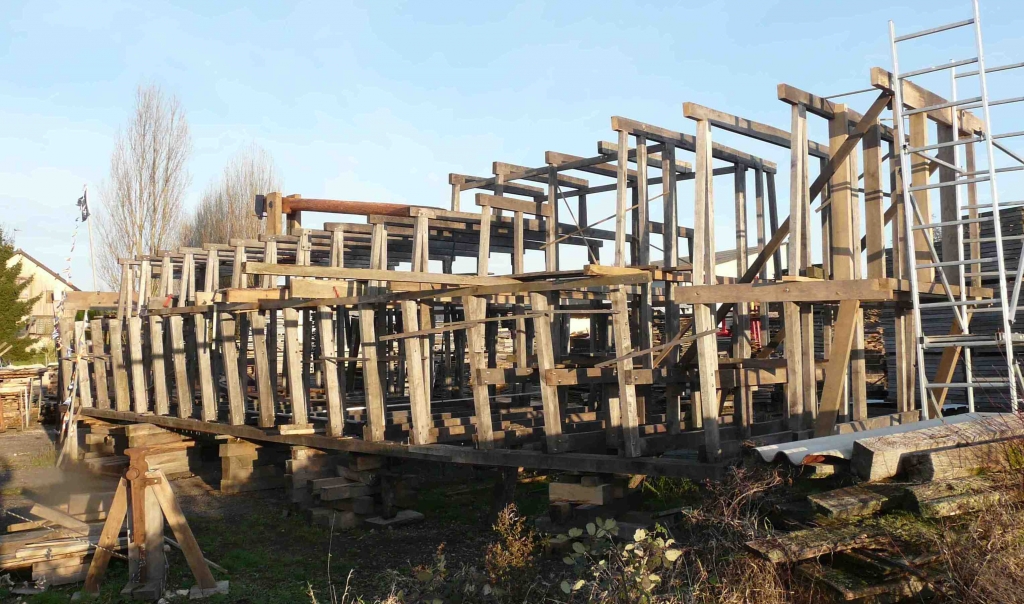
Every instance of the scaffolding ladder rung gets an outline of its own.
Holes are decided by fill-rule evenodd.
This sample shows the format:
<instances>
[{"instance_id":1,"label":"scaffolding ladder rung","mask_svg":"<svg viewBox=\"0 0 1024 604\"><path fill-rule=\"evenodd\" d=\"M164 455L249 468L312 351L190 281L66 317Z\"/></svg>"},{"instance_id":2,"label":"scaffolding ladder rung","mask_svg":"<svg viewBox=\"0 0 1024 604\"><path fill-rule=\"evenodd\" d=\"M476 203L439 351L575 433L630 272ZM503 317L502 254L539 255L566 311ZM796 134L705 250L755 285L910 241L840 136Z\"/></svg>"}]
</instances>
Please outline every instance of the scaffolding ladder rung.
<instances>
[{"instance_id":1,"label":"scaffolding ladder rung","mask_svg":"<svg viewBox=\"0 0 1024 604\"><path fill-rule=\"evenodd\" d=\"M1017 137L1024 136L1024 131L1016 131L1012 132L1002 134L993 135L993 140L997 139L1012 138Z\"/></svg>"},{"instance_id":2,"label":"scaffolding ladder rung","mask_svg":"<svg viewBox=\"0 0 1024 604\"><path fill-rule=\"evenodd\" d=\"M1024 67L1024 61L1019 63L1016 63L993 67L986 68L985 71L986 74ZM975 70L956 74L956 78L972 77L979 74L979 70Z\"/></svg>"},{"instance_id":3,"label":"scaffolding ladder rung","mask_svg":"<svg viewBox=\"0 0 1024 604\"><path fill-rule=\"evenodd\" d=\"M957 388L998 388L1007 387L1011 384L1007 381L1002 381L998 382L937 382L927 384L927 388L932 389Z\"/></svg>"},{"instance_id":4,"label":"scaffolding ladder rung","mask_svg":"<svg viewBox=\"0 0 1024 604\"><path fill-rule=\"evenodd\" d=\"M924 230L939 227L955 226L976 223L988 222L993 220L993 216L981 216L974 218L967 218L959 220L948 221L944 221L933 223L928 223L915 225L911 226L913 230Z\"/></svg>"},{"instance_id":5,"label":"scaffolding ladder rung","mask_svg":"<svg viewBox=\"0 0 1024 604\"><path fill-rule=\"evenodd\" d=\"M967 205L961 206L961 209L971 210L972 209L990 209L993 205L990 203ZM1003 209L1020 205L1024 205L1024 200L1017 200L1008 202L1000 201L999 204L1000 209ZM1004 236L1003 239L1006 240L1010 238Z\"/></svg>"},{"instance_id":6,"label":"scaffolding ladder rung","mask_svg":"<svg viewBox=\"0 0 1024 604\"><path fill-rule=\"evenodd\" d=\"M966 144L978 142L982 142L985 137L976 136L956 140L938 143L920 147L907 147L907 153L915 153Z\"/></svg>"},{"instance_id":7,"label":"scaffolding ladder rung","mask_svg":"<svg viewBox=\"0 0 1024 604\"><path fill-rule=\"evenodd\" d=\"M945 31L974 24L974 19L972 18L966 20L952 23L895 37L894 42L900 42Z\"/></svg>"},{"instance_id":8,"label":"scaffolding ladder rung","mask_svg":"<svg viewBox=\"0 0 1024 604\"><path fill-rule=\"evenodd\" d=\"M979 238L966 238L962 241L965 243L989 243L997 241L995 237L981 237ZM1013 236L1003 236L1002 241L1024 241L1024 235L1017 235Z\"/></svg>"},{"instance_id":9,"label":"scaffolding ladder rung","mask_svg":"<svg viewBox=\"0 0 1024 604\"><path fill-rule=\"evenodd\" d=\"M912 186L907 189L911 192L922 190L934 189L951 186L965 185L990 180L988 175L975 177L927 184L925 185Z\"/></svg>"},{"instance_id":10,"label":"scaffolding ladder rung","mask_svg":"<svg viewBox=\"0 0 1024 604\"><path fill-rule=\"evenodd\" d=\"M973 104L974 103L979 103L982 101L982 97L978 96L979 97L971 97L958 100L948 101L946 102L908 110L901 112L905 116L909 116L917 114L930 112L947 108Z\"/></svg>"},{"instance_id":11,"label":"scaffolding ladder rung","mask_svg":"<svg viewBox=\"0 0 1024 604\"><path fill-rule=\"evenodd\" d=\"M1012 98L1001 99L987 102L989 107L995 106L1015 103L1024 101L1024 97L1010 97ZM967 110L979 108L983 106L979 96L975 101L970 104L964 106L963 109Z\"/></svg>"},{"instance_id":12,"label":"scaffolding ladder rung","mask_svg":"<svg viewBox=\"0 0 1024 604\"><path fill-rule=\"evenodd\" d=\"M943 70L976 63L978 61L977 57L973 57L973 58L956 61L925 68L919 69L904 73L899 75L899 79L904 79L916 76Z\"/></svg>"},{"instance_id":13,"label":"scaffolding ladder rung","mask_svg":"<svg viewBox=\"0 0 1024 604\"><path fill-rule=\"evenodd\" d=\"M1001 173L1014 172L1024 170L1024 165L1017 166L1009 166L995 169L995 173ZM963 176L971 177L984 174L988 174L990 172L987 170L979 170L979 171L964 173ZM1003 206L1002 202L999 206Z\"/></svg>"},{"instance_id":14,"label":"scaffolding ladder rung","mask_svg":"<svg viewBox=\"0 0 1024 604\"><path fill-rule=\"evenodd\" d=\"M979 259L974 259L956 260L927 263L918 264L916 268L933 268L944 267L961 266L971 264L991 263L998 262L998 258L981 258Z\"/></svg>"},{"instance_id":15,"label":"scaffolding ladder rung","mask_svg":"<svg viewBox=\"0 0 1024 604\"><path fill-rule=\"evenodd\" d=\"M926 342L922 344L925 349L937 349L955 347L969 347L973 348L982 347L1001 347L1004 343L1000 340L977 340L970 340L939 342Z\"/></svg>"},{"instance_id":16,"label":"scaffolding ladder rung","mask_svg":"<svg viewBox=\"0 0 1024 604\"><path fill-rule=\"evenodd\" d=\"M937 302L926 302L919 305L922 308L940 308L963 307L980 306L986 304L998 303L1000 300L988 298L980 299L956 300Z\"/></svg>"}]
</instances>

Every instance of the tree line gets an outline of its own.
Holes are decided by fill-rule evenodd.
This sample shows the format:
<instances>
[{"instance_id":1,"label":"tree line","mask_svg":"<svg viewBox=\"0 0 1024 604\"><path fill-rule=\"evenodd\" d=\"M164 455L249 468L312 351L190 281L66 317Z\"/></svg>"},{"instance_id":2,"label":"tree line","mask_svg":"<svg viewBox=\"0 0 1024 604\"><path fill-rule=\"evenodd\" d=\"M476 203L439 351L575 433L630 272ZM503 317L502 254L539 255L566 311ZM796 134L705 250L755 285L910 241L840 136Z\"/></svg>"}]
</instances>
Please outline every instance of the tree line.
<instances>
[{"instance_id":1,"label":"tree line","mask_svg":"<svg viewBox=\"0 0 1024 604\"><path fill-rule=\"evenodd\" d=\"M121 277L120 259L150 254L180 246L200 246L204 243L227 243L230 238L254 238L260 234L262 225L253 212L254 195L280 189L281 185L272 156L254 142L237 151L218 176L207 185L197 207L191 212L184 207L184 197L193 180L188 166L193 150L191 134L186 114L178 98L154 84L137 88L133 113L127 124L116 136L107 180L99 187L103 212L99 214L100 245L97 269L108 288L118 289Z\"/></svg>"}]
</instances>

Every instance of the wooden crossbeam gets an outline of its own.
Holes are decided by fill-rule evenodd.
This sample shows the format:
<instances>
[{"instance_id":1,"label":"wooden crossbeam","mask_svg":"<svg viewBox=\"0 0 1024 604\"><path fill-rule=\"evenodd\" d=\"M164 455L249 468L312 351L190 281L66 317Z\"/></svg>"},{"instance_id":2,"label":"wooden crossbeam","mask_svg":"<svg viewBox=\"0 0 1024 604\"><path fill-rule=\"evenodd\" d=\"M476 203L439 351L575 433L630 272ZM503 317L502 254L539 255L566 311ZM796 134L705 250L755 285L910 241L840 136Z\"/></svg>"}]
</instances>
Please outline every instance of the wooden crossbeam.
<instances>
[{"instance_id":1,"label":"wooden crossbeam","mask_svg":"<svg viewBox=\"0 0 1024 604\"><path fill-rule=\"evenodd\" d=\"M502 277L476 276L404 271L397 271L320 266L309 266L246 262L243 266L243 272L254 275L268 275L346 279L362 281L376 281L455 285L480 285L517 284L518 280Z\"/></svg>"},{"instance_id":2,"label":"wooden crossbeam","mask_svg":"<svg viewBox=\"0 0 1024 604\"><path fill-rule=\"evenodd\" d=\"M789 149L791 145L791 134L786 131L772 126L736 116L687 101L683 106L684 116L689 118L706 120L715 127ZM808 154L825 160L829 159L828 145L823 144L808 140Z\"/></svg>"},{"instance_id":3,"label":"wooden crossbeam","mask_svg":"<svg viewBox=\"0 0 1024 604\"><path fill-rule=\"evenodd\" d=\"M693 135L677 132L615 115L612 119L612 129L618 131L625 131L632 135L642 135L652 140L667 144L672 144L685 150L692 151L696 150L696 139ZM768 172L776 172L778 166L774 163L718 143L712 143L712 157L732 163L745 165L751 168L758 168Z\"/></svg>"}]
</instances>

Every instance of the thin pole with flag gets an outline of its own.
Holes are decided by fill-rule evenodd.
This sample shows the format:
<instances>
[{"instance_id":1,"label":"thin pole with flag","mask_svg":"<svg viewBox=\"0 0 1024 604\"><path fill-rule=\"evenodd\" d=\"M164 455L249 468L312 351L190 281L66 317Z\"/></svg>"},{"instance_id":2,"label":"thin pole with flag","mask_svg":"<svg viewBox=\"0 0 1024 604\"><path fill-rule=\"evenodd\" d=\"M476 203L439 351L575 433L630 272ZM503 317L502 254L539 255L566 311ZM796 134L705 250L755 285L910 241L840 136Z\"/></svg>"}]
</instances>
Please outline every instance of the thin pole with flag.
<instances>
[{"instance_id":1,"label":"thin pole with flag","mask_svg":"<svg viewBox=\"0 0 1024 604\"><path fill-rule=\"evenodd\" d=\"M93 240L93 235L91 225L92 223L88 221L90 214L87 198L87 185L83 185L83 195L77 200L77 204L81 212L81 221L87 223L89 239L90 256L90 260L93 282L93 287L94 291L99 291L96 273Z\"/></svg>"}]
</instances>

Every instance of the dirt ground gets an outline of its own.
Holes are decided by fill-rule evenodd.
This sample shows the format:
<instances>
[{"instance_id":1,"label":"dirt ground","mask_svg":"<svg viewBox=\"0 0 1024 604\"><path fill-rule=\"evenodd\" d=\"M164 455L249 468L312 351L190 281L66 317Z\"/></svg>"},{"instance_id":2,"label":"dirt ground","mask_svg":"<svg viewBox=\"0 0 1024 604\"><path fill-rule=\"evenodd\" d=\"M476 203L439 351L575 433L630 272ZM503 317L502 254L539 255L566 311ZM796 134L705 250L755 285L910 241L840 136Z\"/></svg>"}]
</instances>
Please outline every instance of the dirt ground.
<instances>
[{"instance_id":1,"label":"dirt ground","mask_svg":"<svg viewBox=\"0 0 1024 604\"><path fill-rule=\"evenodd\" d=\"M370 601L385 597L413 575L412 567L431 563L442 544L447 566L454 569L465 563L480 566L487 546L494 539L488 517L495 474L467 469L445 472L419 491L416 509L426 515L422 523L395 529L375 530L363 527L339 532L311 523L302 512L292 507L282 489L230 495L219 492L210 476L174 480L171 484L206 557L227 569L228 574L213 570L216 578L230 580L230 593L206 601L268 603L331 602L329 586L332 582L339 598L348 582L349 602L355 595ZM70 492L112 491L117 483L111 478L54 469L53 434L39 429L0 435L0 465L3 469L0 506L16 512L34 500L57 500ZM188 600L178 593L193 584L185 559L174 549L168 556L169 568L166 598L171 602ZM127 580L127 564L117 558L111 562L98 603L128 602L118 594ZM539 514L545 509L547 485L543 483L521 484L517 490L517 505L526 513ZM0 602L52 603L67 602L80 585L53 588L47 593L26 597L0 591ZM29 572L10 575L17 585L31 578ZM0 527L19 520L10 516L0 519Z\"/></svg>"}]
</instances>

